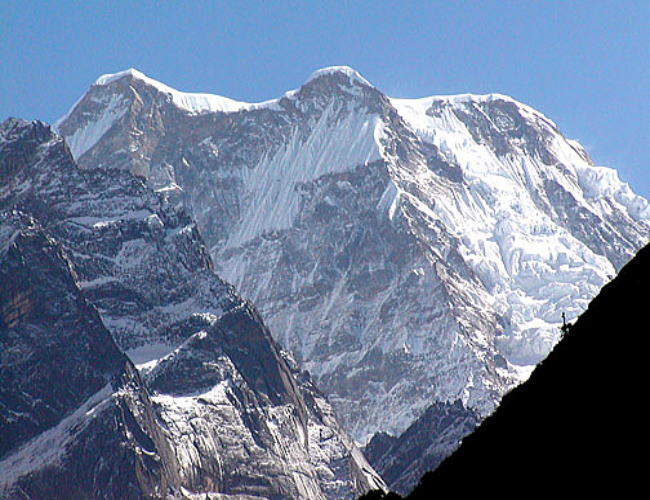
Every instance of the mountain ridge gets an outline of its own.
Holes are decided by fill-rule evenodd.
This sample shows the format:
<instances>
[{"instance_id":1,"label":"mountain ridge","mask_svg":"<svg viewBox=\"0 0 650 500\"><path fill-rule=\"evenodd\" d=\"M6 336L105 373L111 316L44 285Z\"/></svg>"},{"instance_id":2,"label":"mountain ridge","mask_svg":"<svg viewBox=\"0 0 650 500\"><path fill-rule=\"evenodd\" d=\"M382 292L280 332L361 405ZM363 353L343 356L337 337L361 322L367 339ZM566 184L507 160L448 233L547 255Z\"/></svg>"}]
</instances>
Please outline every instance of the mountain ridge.
<instances>
[{"instance_id":1,"label":"mountain ridge","mask_svg":"<svg viewBox=\"0 0 650 500\"><path fill-rule=\"evenodd\" d=\"M504 392L524 378L556 341L561 312L574 319L603 284L641 245L649 229L648 206L608 169L596 167L574 141L568 141L546 117L507 97L426 98L416 112L404 112L404 100L394 100L343 70L326 70L269 106L230 112L187 113L173 103L173 98L140 81L112 80L108 86L92 87L78 106L58 127L69 142L87 146L84 136L96 141L77 158L81 166L109 164L144 177L154 189L167 190L191 207L219 272L257 305L276 336L330 393L330 397L358 441L366 442L377 430L400 434L433 402L459 400L486 416Z\"/></svg>"},{"instance_id":2,"label":"mountain ridge","mask_svg":"<svg viewBox=\"0 0 650 500\"><path fill-rule=\"evenodd\" d=\"M86 402L77 400L29 441L26 450L53 449L43 458L65 456L64 465L46 460L26 472L21 464L34 458L11 445L0 487L18 495L16 488L34 492L34 496L74 496L81 493L61 483L68 477L80 477L79 488L100 498L163 497L168 494L187 499L197 495L324 500L330 498L351 498L382 482L338 422L326 398L275 341L255 308L218 277L194 221L182 206L164 192L156 193L130 172L107 168L79 169L64 140L43 123L8 120L0 125L0 209L27 211L39 220L47 239L66 250L74 292L88 303L96 322L129 370L130 390L115 387ZM93 411L98 403L117 412L134 411L136 416L127 418L125 453L131 451L143 460L138 478L120 481L114 444L123 439L121 427L112 426L113 411ZM23 327L23 294L9 301L8 314L0 323L4 339ZM33 318L44 316L43 308L51 307L56 315L66 318L71 309L46 303L30 309ZM9 281L25 283L38 277L39 267L26 267ZM71 368L57 356L47 359L56 374ZM16 241L13 232L1 230L3 251ZM9 433L3 409L0 421L0 438L4 445ZM3 350L0 373L3 379L13 366ZM98 492L87 485L95 480L95 472L105 481ZM37 348L21 350L27 367ZM10 402L21 392L14 384L7 384ZM108 447L105 455L91 453L105 440ZM57 338L46 323L39 336ZM65 384L55 375L48 381L54 389ZM175 473L157 480L159 466ZM96 471L94 455L108 468ZM102 403L108 398L118 406ZM83 338L83 331L73 330Z\"/></svg>"}]
</instances>

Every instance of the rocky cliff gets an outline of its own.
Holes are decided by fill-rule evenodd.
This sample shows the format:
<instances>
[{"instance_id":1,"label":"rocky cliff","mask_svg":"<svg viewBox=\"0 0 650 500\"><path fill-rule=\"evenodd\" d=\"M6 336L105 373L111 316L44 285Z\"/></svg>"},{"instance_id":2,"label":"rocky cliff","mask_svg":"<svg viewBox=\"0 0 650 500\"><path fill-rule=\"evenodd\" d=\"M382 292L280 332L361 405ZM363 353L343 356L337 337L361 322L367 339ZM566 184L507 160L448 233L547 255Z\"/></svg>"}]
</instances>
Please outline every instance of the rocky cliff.
<instances>
[{"instance_id":1,"label":"rocky cliff","mask_svg":"<svg viewBox=\"0 0 650 500\"><path fill-rule=\"evenodd\" d=\"M243 498L349 498L382 483L337 421L328 402L274 340L254 307L217 276L195 223L170 193L152 191L142 180L123 170L106 168L78 169L64 140L40 122L30 123L11 119L0 125L0 156L3 187L0 191L0 207L29 213L41 223L45 236L60 245L70 258L71 285L89 306L118 358L127 363L148 398L142 409L155 421L166 447L164 460L144 444L142 453L175 472L167 482L154 478L133 495L157 497L173 485L175 495L232 495ZM30 306L29 291L19 285L3 307L3 335L13 335L23 316L31 311L45 322L45 333L55 336L40 308ZM69 417L82 420L81 426L87 426L85 400L102 387L96 383L29 434L36 443ZM7 465L6 486L31 483L18 466ZM63 356L50 359L54 371L75 366L74 357ZM92 453L92 446L86 444L73 464L78 474L85 474L84 455ZM29 283L31 268L29 264L5 282ZM48 379L52 388L75 382L56 372ZM108 450L102 459L110 469L121 458ZM24 370L30 373L33 354L26 347ZM5 454L9 461L19 443L8 443ZM51 473L52 489L66 477ZM107 498L122 498L110 489L100 489ZM52 314L65 316L69 307L61 305ZM6 397L19 397L19 387L13 386ZM83 490L91 478L85 475L78 491ZM120 476L108 474L109 480L119 484ZM60 494L74 496L76 491L63 489ZM81 350L76 356L85 360L89 355ZM11 434L8 428L2 434L4 440ZM110 429L100 433L110 439ZM68 441L80 446L72 436Z\"/></svg>"}]
</instances>

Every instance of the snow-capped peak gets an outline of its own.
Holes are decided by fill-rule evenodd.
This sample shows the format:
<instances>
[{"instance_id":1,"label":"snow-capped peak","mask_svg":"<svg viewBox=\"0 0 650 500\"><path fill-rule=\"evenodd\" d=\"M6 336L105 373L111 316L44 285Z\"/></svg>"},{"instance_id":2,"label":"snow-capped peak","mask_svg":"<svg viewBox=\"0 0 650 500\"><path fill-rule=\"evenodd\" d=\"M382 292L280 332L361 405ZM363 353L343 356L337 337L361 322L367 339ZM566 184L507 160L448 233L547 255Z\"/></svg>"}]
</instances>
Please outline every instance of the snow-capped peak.
<instances>
[{"instance_id":1,"label":"snow-capped peak","mask_svg":"<svg viewBox=\"0 0 650 500\"><path fill-rule=\"evenodd\" d=\"M281 97L293 97L298 90L289 91L279 98L275 98L260 102L254 103L239 101L216 94L183 92L151 78L135 68L130 68L119 72L103 74L95 80L89 92L99 87L106 87L118 81L125 79L132 79L140 81L162 93L170 95L173 103L179 108L193 115L214 112L231 113L265 108L278 110ZM348 77L350 84L354 84L372 87L372 84L355 70L347 66L330 66L314 71L303 85L305 85L326 75L342 74ZM56 130L62 125L73 112L84 100L89 93L86 93L77 101L73 105L65 115L55 122L54 126Z\"/></svg>"},{"instance_id":2,"label":"snow-capped peak","mask_svg":"<svg viewBox=\"0 0 650 500\"><path fill-rule=\"evenodd\" d=\"M477 105L499 101L507 102L516 106L521 115L531 117L535 117L545 122L553 129L558 129L557 125L550 119L542 113L510 96L498 93L478 94L463 93L465 94L447 95L435 95L419 98L389 98L394 107L396 107L401 114L406 113L413 113L426 114L426 111L435 104L454 105L463 105L477 104Z\"/></svg>"},{"instance_id":3,"label":"snow-capped peak","mask_svg":"<svg viewBox=\"0 0 650 500\"><path fill-rule=\"evenodd\" d=\"M513 105L514 113L536 127L540 127L549 133L549 146L558 159L567 166L577 181L579 191L574 191L573 195L579 198L597 199L608 198L615 200L628 215L637 221L650 220L650 207L645 199L633 193L629 186L620 180L615 169L595 166L584 149L578 142L563 137L556 124L542 113L531 107L507 95L493 93L483 95L469 94L434 96L415 99L390 98L391 103L398 111L403 118L420 137L437 145L444 150L456 149L457 153L466 150L470 134L465 124L458 120L455 114L457 110L473 106L481 107L486 104L504 102ZM480 155L476 151L465 158L468 163L476 164ZM491 162L487 157L482 157L481 164L488 166ZM439 117L437 111L432 113L433 108L446 110ZM530 172L524 172L525 176L531 176ZM501 126L493 122L496 128Z\"/></svg>"},{"instance_id":4,"label":"snow-capped peak","mask_svg":"<svg viewBox=\"0 0 650 500\"><path fill-rule=\"evenodd\" d=\"M171 95L173 102L180 108L192 114L198 114L210 112L233 112L271 106L276 103L277 99L274 99L258 103L251 103L239 101L218 95L206 93L191 93L179 91L167 85L149 77L143 73L133 68L111 74L105 74L99 77L94 83L95 86L106 86L114 82L127 77L139 80L163 93Z\"/></svg>"},{"instance_id":5,"label":"snow-capped peak","mask_svg":"<svg viewBox=\"0 0 650 500\"><path fill-rule=\"evenodd\" d=\"M163 94L168 95L175 106L190 115L196 115L208 113L227 113L264 108L277 109L279 99L274 99L258 103L243 102L218 95L205 93L191 93L179 91L152 78L133 68L115 73L102 75L94 82L89 91L73 104L69 111L54 124L55 129L65 135L64 125L70 116L81 106L90 101L95 109L99 103L101 108L94 116L84 115L84 124L71 136L66 138L75 159L78 158L95 145L98 141L128 110L128 100L122 91L103 91L116 82L126 79L139 81Z\"/></svg>"},{"instance_id":6,"label":"snow-capped peak","mask_svg":"<svg viewBox=\"0 0 650 500\"><path fill-rule=\"evenodd\" d=\"M373 85L359 73L359 72L348 66L329 66L317 70L312 73L305 83L305 85L317 79L327 75L338 74L342 74L348 77L351 83L357 83L366 86L373 87Z\"/></svg>"},{"instance_id":7,"label":"snow-capped peak","mask_svg":"<svg viewBox=\"0 0 650 500\"><path fill-rule=\"evenodd\" d=\"M114 81L127 77L130 77L142 80L157 86L162 84L161 83L151 79L141 72L134 68L130 68L116 73L110 74L104 74L97 78L93 85L107 85Z\"/></svg>"},{"instance_id":8,"label":"snow-capped peak","mask_svg":"<svg viewBox=\"0 0 650 500\"><path fill-rule=\"evenodd\" d=\"M188 92L182 92L149 77L136 69L131 68L126 70L111 74L102 75L95 81L95 85L101 86L106 85L125 77L129 77L140 80L149 85L166 94L170 94L174 103L180 108L193 114L221 112L225 113L271 106L275 104L277 99L256 103L239 101L218 95L212 94Z\"/></svg>"},{"instance_id":9,"label":"snow-capped peak","mask_svg":"<svg viewBox=\"0 0 650 500\"><path fill-rule=\"evenodd\" d=\"M209 120L163 112L161 122L142 120L144 127L135 130L131 120L112 119L121 108L110 97L132 98L126 84L104 93L101 86L65 126L63 133L84 167L104 163L176 183L187 193L221 273L259 306L280 341L296 353L315 378L324 383L359 441L378 430L401 432L432 400L460 399L469 407L488 413L497 396L546 354L558 336L562 311L570 320L648 237L648 203L635 194L608 169L596 167L579 145L566 139L552 122L541 113L503 94L436 96L414 99L389 99L349 66L318 69L299 89L286 93L272 113L234 113ZM154 108L174 104L137 82L130 85L144 98L132 111L146 118ZM382 372L390 359L398 385L371 385L370 374ZM111 125L115 129L101 147L88 149ZM453 372L452 379L433 385L430 378ZM429 363L440 352L450 353L439 365ZM189 155L179 158L179 144ZM413 401L401 396L418 393Z\"/></svg>"}]
</instances>

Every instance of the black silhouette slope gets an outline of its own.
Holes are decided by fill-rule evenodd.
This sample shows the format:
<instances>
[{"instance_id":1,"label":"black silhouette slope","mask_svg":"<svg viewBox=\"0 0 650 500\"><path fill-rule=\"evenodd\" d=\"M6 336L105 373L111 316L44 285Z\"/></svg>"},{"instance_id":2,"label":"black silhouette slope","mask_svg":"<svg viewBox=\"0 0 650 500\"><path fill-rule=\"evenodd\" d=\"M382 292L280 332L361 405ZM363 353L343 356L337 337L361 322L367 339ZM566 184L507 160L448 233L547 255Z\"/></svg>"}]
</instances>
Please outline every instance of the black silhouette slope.
<instances>
[{"instance_id":1,"label":"black silhouette slope","mask_svg":"<svg viewBox=\"0 0 650 500\"><path fill-rule=\"evenodd\" d=\"M647 337L650 331L650 244L629 262L612 282L605 286L545 361L537 367L529 380L506 396L497 411L480 426L475 433L465 439L460 448L434 471L427 473L408 499L424 499L453 491L464 494L495 492L501 497L513 498L528 494L591 493L615 492L619 499L645 484L646 466L647 424L643 408L647 393Z\"/></svg>"}]
</instances>

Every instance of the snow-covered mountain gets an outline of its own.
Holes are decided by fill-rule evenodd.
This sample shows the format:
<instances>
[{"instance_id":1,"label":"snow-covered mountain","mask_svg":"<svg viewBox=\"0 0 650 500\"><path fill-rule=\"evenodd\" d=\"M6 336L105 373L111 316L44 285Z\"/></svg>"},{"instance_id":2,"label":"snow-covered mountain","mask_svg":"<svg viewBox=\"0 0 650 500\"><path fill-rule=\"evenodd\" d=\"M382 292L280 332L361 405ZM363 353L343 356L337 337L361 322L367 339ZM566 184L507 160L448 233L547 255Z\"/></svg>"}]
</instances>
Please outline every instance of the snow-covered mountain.
<instances>
[{"instance_id":1,"label":"snow-covered mountain","mask_svg":"<svg viewBox=\"0 0 650 500\"><path fill-rule=\"evenodd\" d=\"M614 170L594 165L580 144L564 138L554 123L531 108L503 95L434 97L410 100L389 98L349 67L334 67L317 71L298 89L264 103L244 103L217 96L178 92L134 70L102 76L56 125L81 167L123 168L146 178L152 187L190 205L220 274L256 304L278 341L290 350L326 392L356 440L365 441L378 431L400 434L435 401L455 401L486 415L504 391L523 379L556 341L562 312L571 320L649 237L650 211L647 201L635 195Z\"/></svg>"},{"instance_id":2,"label":"snow-covered mountain","mask_svg":"<svg viewBox=\"0 0 650 500\"><path fill-rule=\"evenodd\" d=\"M254 307L214 273L212 263L194 222L167 192L156 193L127 171L106 168L78 169L64 140L43 123L10 119L0 125L0 210L8 210L0 219L0 263L11 270L2 275L0 379L3 383L0 407L0 491L19 499L22 490L40 498L135 498L146 497L209 498L328 499L352 498L369 489L384 486L335 417L329 403L287 353L282 352ZM59 252L56 269L23 255L19 244L35 232L40 253ZM50 275L66 271L64 291ZM19 224L21 218L34 217L33 222Z\"/></svg>"}]
</instances>

